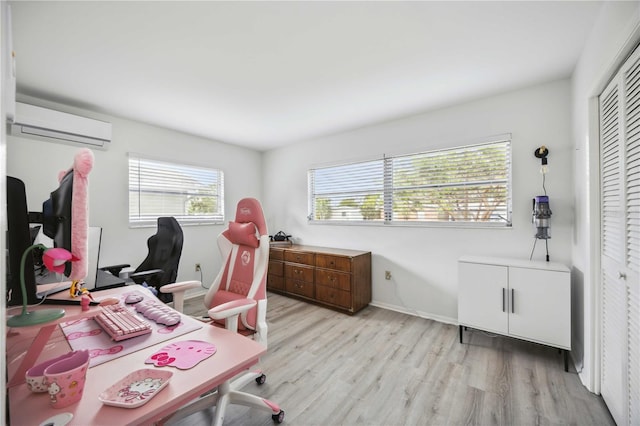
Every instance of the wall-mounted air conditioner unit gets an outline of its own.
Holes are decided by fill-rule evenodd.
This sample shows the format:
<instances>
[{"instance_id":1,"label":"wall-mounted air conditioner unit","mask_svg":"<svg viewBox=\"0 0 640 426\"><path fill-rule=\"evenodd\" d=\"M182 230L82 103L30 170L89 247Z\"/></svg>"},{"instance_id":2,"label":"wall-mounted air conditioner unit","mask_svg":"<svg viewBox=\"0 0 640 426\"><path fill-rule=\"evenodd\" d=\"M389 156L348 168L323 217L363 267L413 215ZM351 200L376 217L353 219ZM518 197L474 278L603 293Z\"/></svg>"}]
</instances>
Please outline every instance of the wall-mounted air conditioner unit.
<instances>
[{"instance_id":1,"label":"wall-mounted air conditioner unit","mask_svg":"<svg viewBox=\"0 0 640 426\"><path fill-rule=\"evenodd\" d=\"M34 136L60 142L72 142L103 147L106 143L111 142L112 130L112 124L106 122L57 111L23 103L16 102L15 116L11 128L11 135L29 137Z\"/></svg>"}]
</instances>

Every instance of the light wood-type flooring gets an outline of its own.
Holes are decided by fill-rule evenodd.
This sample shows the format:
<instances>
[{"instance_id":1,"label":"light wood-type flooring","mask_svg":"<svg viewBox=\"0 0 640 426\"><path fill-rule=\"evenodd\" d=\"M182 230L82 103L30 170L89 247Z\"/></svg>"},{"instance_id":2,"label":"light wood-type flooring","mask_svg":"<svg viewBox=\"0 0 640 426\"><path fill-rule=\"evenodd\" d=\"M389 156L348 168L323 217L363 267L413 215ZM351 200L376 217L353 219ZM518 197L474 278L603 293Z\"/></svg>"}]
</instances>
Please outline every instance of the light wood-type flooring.
<instances>
[{"instance_id":1,"label":"light wood-type flooring","mask_svg":"<svg viewBox=\"0 0 640 426\"><path fill-rule=\"evenodd\" d=\"M464 344L458 342L458 327L370 306L352 316L275 294L268 294L268 353L260 362L268 380L262 387L252 382L243 389L277 402L286 413L284 425L614 425L613 421L601 397L590 393L581 383L572 366L569 373L564 371L562 354L556 349L504 337L495 337L479 331L465 331ZM226 413L225 425L273 425L270 413L233 405ZM205 425L211 422L213 408L180 420L179 425ZM203 315L202 297L187 301L186 313Z\"/></svg>"}]
</instances>

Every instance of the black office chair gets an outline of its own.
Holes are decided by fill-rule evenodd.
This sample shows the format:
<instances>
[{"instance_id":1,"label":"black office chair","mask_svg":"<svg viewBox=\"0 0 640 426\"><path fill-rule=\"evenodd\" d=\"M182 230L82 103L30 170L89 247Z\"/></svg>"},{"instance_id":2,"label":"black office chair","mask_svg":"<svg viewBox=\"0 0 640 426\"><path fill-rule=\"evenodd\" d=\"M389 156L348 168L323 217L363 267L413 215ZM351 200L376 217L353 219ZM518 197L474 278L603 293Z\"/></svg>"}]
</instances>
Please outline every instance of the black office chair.
<instances>
[{"instance_id":1,"label":"black office chair","mask_svg":"<svg viewBox=\"0 0 640 426\"><path fill-rule=\"evenodd\" d=\"M138 284L146 283L157 290L159 299L166 303L171 302L173 298L172 294L161 293L159 290L161 286L176 282L179 262L183 245L183 232L175 217L158 217L157 233L147 240L148 254L142 263L127 277L132 281ZM128 264L111 265L99 269L109 272L118 277L122 269L131 266Z\"/></svg>"}]
</instances>

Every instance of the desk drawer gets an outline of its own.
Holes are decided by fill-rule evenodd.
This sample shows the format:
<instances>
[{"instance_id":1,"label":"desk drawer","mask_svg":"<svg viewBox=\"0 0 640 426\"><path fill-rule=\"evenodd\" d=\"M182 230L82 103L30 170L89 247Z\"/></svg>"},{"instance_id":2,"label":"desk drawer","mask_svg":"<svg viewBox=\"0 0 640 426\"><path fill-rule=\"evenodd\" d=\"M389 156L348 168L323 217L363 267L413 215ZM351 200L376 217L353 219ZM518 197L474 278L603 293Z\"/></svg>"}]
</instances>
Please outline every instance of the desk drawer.
<instances>
[{"instance_id":1,"label":"desk drawer","mask_svg":"<svg viewBox=\"0 0 640 426\"><path fill-rule=\"evenodd\" d=\"M303 296L310 298L314 298L314 285L312 282L308 282L292 279L285 279L285 287L286 291Z\"/></svg>"},{"instance_id":2,"label":"desk drawer","mask_svg":"<svg viewBox=\"0 0 640 426\"><path fill-rule=\"evenodd\" d=\"M268 269L268 273L272 275L283 276L284 264L280 261L270 260L269 263Z\"/></svg>"},{"instance_id":3,"label":"desk drawer","mask_svg":"<svg viewBox=\"0 0 640 426\"><path fill-rule=\"evenodd\" d=\"M346 272L351 272L351 259L346 257L337 256L321 254L316 254L316 261L315 265L322 268L333 269Z\"/></svg>"},{"instance_id":4,"label":"desk drawer","mask_svg":"<svg viewBox=\"0 0 640 426\"><path fill-rule=\"evenodd\" d=\"M267 287L268 289L285 290L284 279L282 276L278 276L270 274L268 274L267 277Z\"/></svg>"},{"instance_id":5,"label":"desk drawer","mask_svg":"<svg viewBox=\"0 0 640 426\"><path fill-rule=\"evenodd\" d=\"M270 252L269 256L270 260L283 260L284 258L284 250L279 248L270 248Z\"/></svg>"},{"instance_id":6,"label":"desk drawer","mask_svg":"<svg viewBox=\"0 0 640 426\"><path fill-rule=\"evenodd\" d=\"M284 268L286 278L289 279L305 281L313 284L314 278L314 268L297 264L293 264L285 263Z\"/></svg>"},{"instance_id":7,"label":"desk drawer","mask_svg":"<svg viewBox=\"0 0 640 426\"><path fill-rule=\"evenodd\" d=\"M284 256L284 260L290 262L310 265L314 265L314 253L305 252L297 251L285 251Z\"/></svg>"},{"instance_id":8,"label":"desk drawer","mask_svg":"<svg viewBox=\"0 0 640 426\"><path fill-rule=\"evenodd\" d=\"M321 285L317 285L316 288L316 300L323 302L328 303L350 309L351 307L351 293L349 292Z\"/></svg>"},{"instance_id":9,"label":"desk drawer","mask_svg":"<svg viewBox=\"0 0 640 426\"><path fill-rule=\"evenodd\" d=\"M351 275L346 273L325 269L315 269L315 283L319 285L325 285L329 287L340 289L346 291L351 291Z\"/></svg>"}]
</instances>

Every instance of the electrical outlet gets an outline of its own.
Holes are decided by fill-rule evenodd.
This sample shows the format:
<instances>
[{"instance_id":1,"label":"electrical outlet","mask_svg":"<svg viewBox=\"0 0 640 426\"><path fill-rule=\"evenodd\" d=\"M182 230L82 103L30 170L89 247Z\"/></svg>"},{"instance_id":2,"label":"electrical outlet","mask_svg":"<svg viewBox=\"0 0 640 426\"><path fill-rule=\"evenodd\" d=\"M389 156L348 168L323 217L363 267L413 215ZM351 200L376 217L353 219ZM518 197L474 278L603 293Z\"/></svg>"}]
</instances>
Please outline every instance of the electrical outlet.
<instances>
[{"instance_id":1,"label":"electrical outlet","mask_svg":"<svg viewBox=\"0 0 640 426\"><path fill-rule=\"evenodd\" d=\"M200 263L196 263L195 266L195 271L197 272L201 271L201 267Z\"/></svg>"},{"instance_id":2,"label":"electrical outlet","mask_svg":"<svg viewBox=\"0 0 640 426\"><path fill-rule=\"evenodd\" d=\"M391 280L392 275L391 272L392 271L385 271L385 280Z\"/></svg>"}]
</instances>

